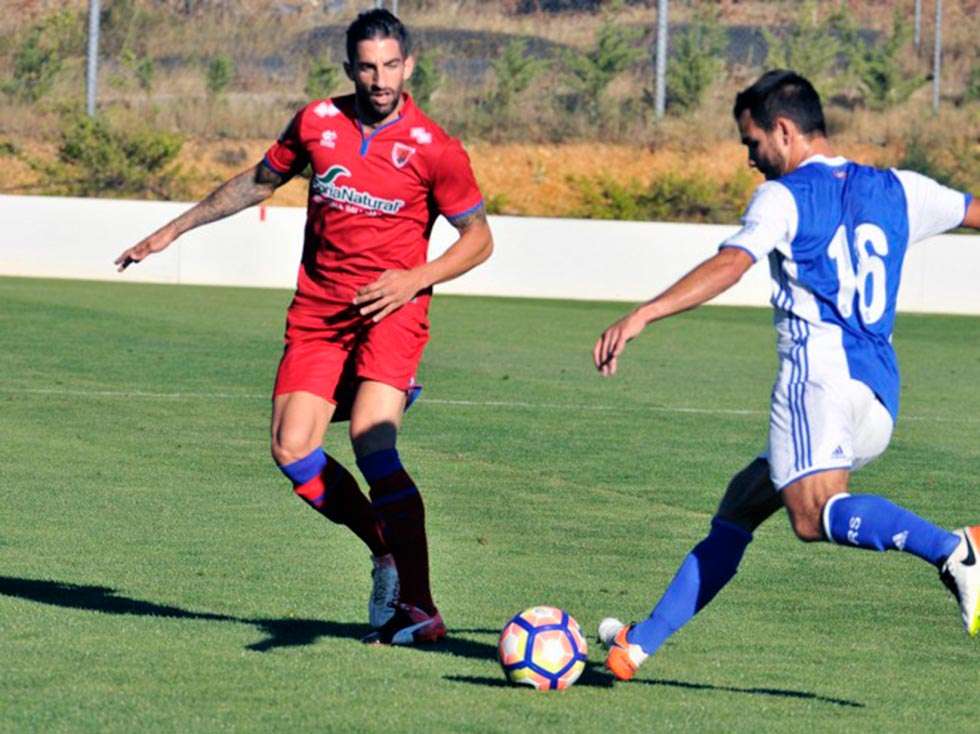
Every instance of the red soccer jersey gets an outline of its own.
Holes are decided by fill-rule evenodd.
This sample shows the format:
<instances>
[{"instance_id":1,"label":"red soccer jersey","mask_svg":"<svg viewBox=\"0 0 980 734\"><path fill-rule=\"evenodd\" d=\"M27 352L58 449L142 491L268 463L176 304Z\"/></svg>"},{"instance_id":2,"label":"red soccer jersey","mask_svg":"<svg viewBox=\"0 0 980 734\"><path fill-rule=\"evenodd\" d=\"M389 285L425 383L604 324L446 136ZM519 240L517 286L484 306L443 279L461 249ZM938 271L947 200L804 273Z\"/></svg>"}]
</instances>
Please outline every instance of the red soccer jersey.
<instances>
[{"instance_id":1,"label":"red soccer jersey","mask_svg":"<svg viewBox=\"0 0 980 734\"><path fill-rule=\"evenodd\" d=\"M374 281L386 269L410 269L426 262L429 236L436 217L458 218L478 209L483 202L469 160L459 141L453 138L426 116L406 93L399 117L365 135L355 112L353 95L315 101L302 108L264 158L264 164L278 174L300 173L308 163L312 166L303 259L298 275L297 296L305 302L349 303L358 287Z\"/></svg>"}]
</instances>

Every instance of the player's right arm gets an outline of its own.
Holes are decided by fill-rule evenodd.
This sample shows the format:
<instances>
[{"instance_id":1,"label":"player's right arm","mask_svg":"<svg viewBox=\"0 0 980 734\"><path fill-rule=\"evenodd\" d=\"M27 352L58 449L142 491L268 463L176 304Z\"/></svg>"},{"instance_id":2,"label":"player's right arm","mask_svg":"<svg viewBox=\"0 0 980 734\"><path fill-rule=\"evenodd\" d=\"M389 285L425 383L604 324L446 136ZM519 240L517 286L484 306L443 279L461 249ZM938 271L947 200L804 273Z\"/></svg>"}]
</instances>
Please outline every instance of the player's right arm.
<instances>
[{"instance_id":1,"label":"player's right arm","mask_svg":"<svg viewBox=\"0 0 980 734\"><path fill-rule=\"evenodd\" d=\"M699 306L733 286L754 263L752 256L743 249L735 247L724 247L717 254L705 261L681 278L660 295L639 306L607 328L595 343L593 351L594 364L603 376L610 376L616 373L618 360L628 342L640 334L647 325L664 318Z\"/></svg>"},{"instance_id":2,"label":"player's right arm","mask_svg":"<svg viewBox=\"0 0 980 734\"><path fill-rule=\"evenodd\" d=\"M280 186L289 180L290 176L273 171L263 162L226 181L197 204L138 243L124 251L115 261L118 271L123 271L130 265L166 248L181 235L194 228L229 216L265 200Z\"/></svg>"},{"instance_id":3,"label":"player's right arm","mask_svg":"<svg viewBox=\"0 0 980 734\"><path fill-rule=\"evenodd\" d=\"M787 245L792 239L797 223L796 205L788 189L778 182L766 182L757 189L742 219L742 228L722 243L718 252L682 277L661 294L641 305L612 324L600 335L593 348L594 365L603 376L612 376L617 372L618 360L628 343L653 322L696 307L708 301L732 287L755 262L767 256L774 248Z\"/></svg>"},{"instance_id":4,"label":"player's right arm","mask_svg":"<svg viewBox=\"0 0 980 734\"><path fill-rule=\"evenodd\" d=\"M980 230L980 199L974 196L967 209L966 214L962 223L962 226Z\"/></svg>"}]
</instances>

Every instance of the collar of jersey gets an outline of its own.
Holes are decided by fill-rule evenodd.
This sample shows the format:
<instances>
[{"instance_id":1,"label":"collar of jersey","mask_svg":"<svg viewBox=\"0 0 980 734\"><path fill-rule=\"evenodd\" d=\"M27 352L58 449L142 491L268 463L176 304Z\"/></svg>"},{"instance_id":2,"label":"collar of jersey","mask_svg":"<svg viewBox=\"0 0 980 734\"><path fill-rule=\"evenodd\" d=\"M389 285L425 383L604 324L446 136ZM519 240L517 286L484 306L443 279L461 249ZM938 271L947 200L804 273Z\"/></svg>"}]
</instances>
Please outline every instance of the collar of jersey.
<instances>
[{"instance_id":1,"label":"collar of jersey","mask_svg":"<svg viewBox=\"0 0 980 734\"><path fill-rule=\"evenodd\" d=\"M365 136L362 122L356 116L356 106L355 109L355 121L362 138L360 153L362 157L366 156L370 144L377 134L386 129L404 120L410 110L411 98L409 94L403 92L403 100L402 109L398 116L392 120L374 129L369 135Z\"/></svg>"},{"instance_id":2,"label":"collar of jersey","mask_svg":"<svg viewBox=\"0 0 980 734\"><path fill-rule=\"evenodd\" d=\"M820 163L832 167L838 167L844 165L848 162L846 158L842 156L828 157L821 154L815 154L804 160L797 168L800 168L811 163Z\"/></svg>"}]
</instances>

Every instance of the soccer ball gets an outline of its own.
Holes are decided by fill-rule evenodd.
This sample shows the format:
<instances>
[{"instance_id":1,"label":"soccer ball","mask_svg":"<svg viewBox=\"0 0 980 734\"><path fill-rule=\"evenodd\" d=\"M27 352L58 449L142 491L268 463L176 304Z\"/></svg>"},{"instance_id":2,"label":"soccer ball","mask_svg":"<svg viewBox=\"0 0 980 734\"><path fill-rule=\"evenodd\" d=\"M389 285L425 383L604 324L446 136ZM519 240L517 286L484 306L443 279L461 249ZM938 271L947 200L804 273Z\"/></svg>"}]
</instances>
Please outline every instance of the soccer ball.
<instances>
[{"instance_id":1,"label":"soccer ball","mask_svg":"<svg viewBox=\"0 0 980 734\"><path fill-rule=\"evenodd\" d=\"M568 688L577 680L585 668L587 657L587 643L577 622L566 611L548 606L536 606L528 609L514 616L504 627L498 643L499 658L505 675L511 683L529 685L539 690L558 690Z\"/></svg>"}]
</instances>

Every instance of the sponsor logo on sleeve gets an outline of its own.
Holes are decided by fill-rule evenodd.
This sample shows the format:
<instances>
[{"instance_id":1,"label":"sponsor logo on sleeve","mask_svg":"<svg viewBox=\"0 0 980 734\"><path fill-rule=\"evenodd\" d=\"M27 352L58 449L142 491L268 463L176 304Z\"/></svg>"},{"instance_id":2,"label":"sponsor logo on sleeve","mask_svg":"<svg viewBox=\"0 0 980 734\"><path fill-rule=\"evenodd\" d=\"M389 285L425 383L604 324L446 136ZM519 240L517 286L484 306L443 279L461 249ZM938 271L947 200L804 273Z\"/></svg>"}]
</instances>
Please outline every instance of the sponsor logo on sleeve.
<instances>
[{"instance_id":1,"label":"sponsor logo on sleeve","mask_svg":"<svg viewBox=\"0 0 980 734\"><path fill-rule=\"evenodd\" d=\"M409 134L415 141L421 145L426 145L431 143L433 139L432 135L425 127L414 127L410 129Z\"/></svg>"},{"instance_id":2,"label":"sponsor logo on sleeve","mask_svg":"<svg viewBox=\"0 0 980 734\"><path fill-rule=\"evenodd\" d=\"M319 143L321 146L335 150L338 134L336 131L328 129L323 131Z\"/></svg>"}]
</instances>

